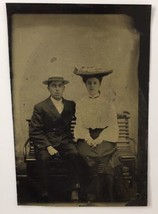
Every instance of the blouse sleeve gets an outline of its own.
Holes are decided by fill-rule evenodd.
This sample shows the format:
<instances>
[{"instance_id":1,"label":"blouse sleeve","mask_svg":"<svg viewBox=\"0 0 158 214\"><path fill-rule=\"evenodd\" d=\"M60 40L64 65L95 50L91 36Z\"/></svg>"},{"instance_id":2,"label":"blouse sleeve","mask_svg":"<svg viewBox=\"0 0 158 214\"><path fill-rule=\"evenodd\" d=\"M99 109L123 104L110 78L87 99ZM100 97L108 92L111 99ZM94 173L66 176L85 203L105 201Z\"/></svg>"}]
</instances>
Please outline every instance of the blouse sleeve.
<instances>
[{"instance_id":1,"label":"blouse sleeve","mask_svg":"<svg viewBox=\"0 0 158 214\"><path fill-rule=\"evenodd\" d=\"M77 104L76 107L76 114L75 112L76 120L76 124L74 130L74 136L75 140L82 139L83 139L87 141L89 139L91 139L89 132L89 130L85 127L84 126L82 119L82 110L79 104Z\"/></svg>"},{"instance_id":2,"label":"blouse sleeve","mask_svg":"<svg viewBox=\"0 0 158 214\"><path fill-rule=\"evenodd\" d=\"M119 133L118 128L117 118L117 114L113 105L111 105L110 107L109 105L108 118L108 123L107 121L108 126L103 130L98 138L101 142L103 141L107 141L115 143L118 141L118 137Z\"/></svg>"}]
</instances>

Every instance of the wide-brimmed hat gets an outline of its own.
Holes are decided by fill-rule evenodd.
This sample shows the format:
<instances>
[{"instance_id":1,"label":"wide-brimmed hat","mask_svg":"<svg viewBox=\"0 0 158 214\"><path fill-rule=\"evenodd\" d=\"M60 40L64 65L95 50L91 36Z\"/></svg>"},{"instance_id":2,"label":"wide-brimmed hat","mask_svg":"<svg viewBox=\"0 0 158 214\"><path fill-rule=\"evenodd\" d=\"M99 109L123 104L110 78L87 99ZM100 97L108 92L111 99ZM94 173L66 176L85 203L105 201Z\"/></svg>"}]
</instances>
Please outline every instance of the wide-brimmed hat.
<instances>
[{"instance_id":1,"label":"wide-brimmed hat","mask_svg":"<svg viewBox=\"0 0 158 214\"><path fill-rule=\"evenodd\" d=\"M97 76L103 77L108 75L112 73L114 71L110 70L106 70L102 68L98 68L94 66L90 66L92 67L81 67L80 69L76 68L74 69L73 73L82 77L86 77Z\"/></svg>"},{"instance_id":2,"label":"wide-brimmed hat","mask_svg":"<svg viewBox=\"0 0 158 214\"><path fill-rule=\"evenodd\" d=\"M47 85L52 82L55 81L53 82L59 81L63 82L65 84L69 83L69 81L64 79L63 77L57 76L53 76L55 77L51 77L44 81L43 80L43 84Z\"/></svg>"}]
</instances>

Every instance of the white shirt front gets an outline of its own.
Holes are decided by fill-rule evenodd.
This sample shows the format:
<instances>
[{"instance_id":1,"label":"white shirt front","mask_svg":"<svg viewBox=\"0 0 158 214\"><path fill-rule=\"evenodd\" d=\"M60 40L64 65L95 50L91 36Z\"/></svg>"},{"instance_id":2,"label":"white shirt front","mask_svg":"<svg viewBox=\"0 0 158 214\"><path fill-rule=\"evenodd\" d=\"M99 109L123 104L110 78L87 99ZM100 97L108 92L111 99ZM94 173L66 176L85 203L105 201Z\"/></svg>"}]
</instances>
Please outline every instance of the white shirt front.
<instances>
[{"instance_id":1,"label":"white shirt front","mask_svg":"<svg viewBox=\"0 0 158 214\"><path fill-rule=\"evenodd\" d=\"M64 108L64 104L63 103L61 98L61 100L57 100L52 97L51 96L51 101L52 101L56 108L59 113L60 114L61 114Z\"/></svg>"},{"instance_id":2,"label":"white shirt front","mask_svg":"<svg viewBox=\"0 0 158 214\"><path fill-rule=\"evenodd\" d=\"M100 128L104 129L100 135L99 137L103 142L103 140L113 142L117 142L118 138L118 132L117 115L114 107L111 103L107 102L104 96L100 95L95 98L85 97L83 98L79 101L78 102L76 106L76 125L74 131L74 135L76 140L79 139L83 139L87 140L90 138L89 129L90 128L94 129L96 128Z\"/></svg>"}]
</instances>

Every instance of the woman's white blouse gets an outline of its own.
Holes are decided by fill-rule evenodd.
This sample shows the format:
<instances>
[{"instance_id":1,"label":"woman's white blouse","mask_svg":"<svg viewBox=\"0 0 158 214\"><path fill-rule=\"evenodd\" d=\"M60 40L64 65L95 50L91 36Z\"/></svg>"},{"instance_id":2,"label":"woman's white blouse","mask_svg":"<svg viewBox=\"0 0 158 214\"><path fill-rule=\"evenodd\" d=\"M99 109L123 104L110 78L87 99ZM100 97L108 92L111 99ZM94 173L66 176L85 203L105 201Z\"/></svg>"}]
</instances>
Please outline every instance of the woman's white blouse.
<instances>
[{"instance_id":1,"label":"woman's white blouse","mask_svg":"<svg viewBox=\"0 0 158 214\"><path fill-rule=\"evenodd\" d=\"M114 107L111 102L110 104L103 95L98 96L100 97L95 98L85 97L80 100L76 105L76 125L74 129L74 136L76 140L79 139L83 139L87 140L90 139L89 128L95 129L96 128L102 128L104 129L101 133L99 137L101 141L104 141L117 142L118 138L118 132L117 115Z\"/></svg>"}]
</instances>

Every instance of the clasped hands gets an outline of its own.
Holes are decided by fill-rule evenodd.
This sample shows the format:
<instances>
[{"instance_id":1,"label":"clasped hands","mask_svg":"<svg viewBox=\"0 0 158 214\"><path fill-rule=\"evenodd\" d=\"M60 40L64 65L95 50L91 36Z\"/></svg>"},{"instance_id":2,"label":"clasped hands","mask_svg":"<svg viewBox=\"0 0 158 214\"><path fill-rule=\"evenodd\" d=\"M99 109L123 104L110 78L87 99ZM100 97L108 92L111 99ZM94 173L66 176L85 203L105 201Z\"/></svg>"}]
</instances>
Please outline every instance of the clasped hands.
<instances>
[{"instance_id":1,"label":"clasped hands","mask_svg":"<svg viewBox=\"0 0 158 214\"><path fill-rule=\"evenodd\" d=\"M93 148L94 148L98 145L102 143L102 142L103 141L98 138L94 139L94 140L91 138L90 138L86 141L87 143L87 144Z\"/></svg>"}]
</instances>

